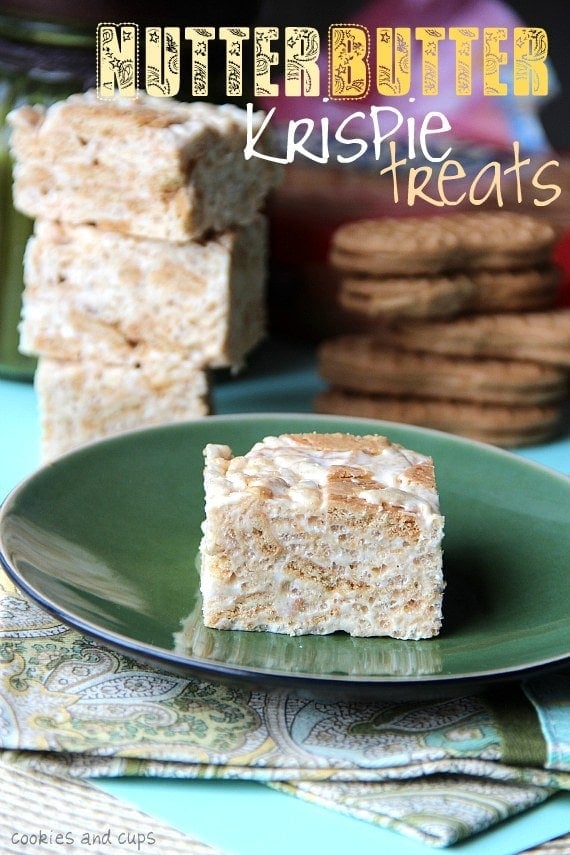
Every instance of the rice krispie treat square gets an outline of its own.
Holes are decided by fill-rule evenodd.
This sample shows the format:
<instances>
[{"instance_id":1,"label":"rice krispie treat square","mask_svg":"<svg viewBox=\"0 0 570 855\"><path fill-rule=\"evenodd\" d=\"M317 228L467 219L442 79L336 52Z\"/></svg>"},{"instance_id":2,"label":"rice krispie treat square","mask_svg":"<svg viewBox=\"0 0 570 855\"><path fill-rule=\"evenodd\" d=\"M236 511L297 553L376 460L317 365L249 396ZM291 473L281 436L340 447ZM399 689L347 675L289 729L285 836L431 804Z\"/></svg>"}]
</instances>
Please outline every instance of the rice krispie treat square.
<instances>
[{"instance_id":1,"label":"rice krispie treat square","mask_svg":"<svg viewBox=\"0 0 570 855\"><path fill-rule=\"evenodd\" d=\"M281 176L279 165L267 159L244 157L248 128L247 112L234 105L215 105L202 102L185 103L169 98L157 98L140 93L136 99L120 98L103 102L90 90L50 105L19 106L9 114L11 148L14 159L14 205L33 219L41 217L74 224L90 223L102 228L159 240L185 241L251 221ZM263 114L257 111L249 120L252 135L260 130Z\"/></svg>"},{"instance_id":2,"label":"rice krispie treat square","mask_svg":"<svg viewBox=\"0 0 570 855\"><path fill-rule=\"evenodd\" d=\"M135 364L155 352L179 353L181 359L191 358L200 366L241 368L251 350L266 336L266 220L260 215L247 225L228 230L206 242L188 241L180 243L143 239L87 225L71 226L47 220L38 220L25 252L23 314L20 329L20 350L25 353L69 360L92 360L114 364Z\"/></svg>"},{"instance_id":3,"label":"rice krispie treat square","mask_svg":"<svg viewBox=\"0 0 570 855\"><path fill-rule=\"evenodd\" d=\"M390 636L409 640L436 636L441 628L443 591L442 544L444 519L440 512L433 463L429 457L393 443L383 436L306 433L267 437L253 446L245 455L234 457L229 446L210 444L205 449L205 516L201 546L201 588L205 626L222 629L267 631L292 635L333 633L340 630L355 636Z\"/></svg>"},{"instance_id":4,"label":"rice krispie treat square","mask_svg":"<svg viewBox=\"0 0 570 855\"><path fill-rule=\"evenodd\" d=\"M34 380L37 393L41 428L41 456L43 462L47 462L86 443L133 429L166 423L184 421L209 415L209 375L189 361L163 352L157 358L150 358L135 365L106 364L95 361L74 361L40 357Z\"/></svg>"}]
</instances>

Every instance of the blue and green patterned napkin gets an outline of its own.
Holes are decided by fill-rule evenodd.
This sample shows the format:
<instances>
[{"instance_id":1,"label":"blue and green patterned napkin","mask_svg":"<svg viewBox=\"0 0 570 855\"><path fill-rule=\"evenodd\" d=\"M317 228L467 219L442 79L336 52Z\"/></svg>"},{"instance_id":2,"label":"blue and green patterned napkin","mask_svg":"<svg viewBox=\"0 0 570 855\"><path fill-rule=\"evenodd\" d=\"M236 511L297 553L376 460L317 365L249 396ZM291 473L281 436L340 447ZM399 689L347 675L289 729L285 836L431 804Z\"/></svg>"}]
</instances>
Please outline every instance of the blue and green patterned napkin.
<instances>
[{"instance_id":1,"label":"blue and green patterned napkin","mask_svg":"<svg viewBox=\"0 0 570 855\"><path fill-rule=\"evenodd\" d=\"M448 846L540 803L560 789L570 789L570 673L537 677L521 685L496 686L487 694L429 703L378 703L310 700L285 691L253 692L163 672L106 647L60 623L24 596L5 576L0 576L0 744L2 762L49 774L86 778L124 775L255 780L381 826L389 827L434 846Z\"/></svg>"}]
</instances>

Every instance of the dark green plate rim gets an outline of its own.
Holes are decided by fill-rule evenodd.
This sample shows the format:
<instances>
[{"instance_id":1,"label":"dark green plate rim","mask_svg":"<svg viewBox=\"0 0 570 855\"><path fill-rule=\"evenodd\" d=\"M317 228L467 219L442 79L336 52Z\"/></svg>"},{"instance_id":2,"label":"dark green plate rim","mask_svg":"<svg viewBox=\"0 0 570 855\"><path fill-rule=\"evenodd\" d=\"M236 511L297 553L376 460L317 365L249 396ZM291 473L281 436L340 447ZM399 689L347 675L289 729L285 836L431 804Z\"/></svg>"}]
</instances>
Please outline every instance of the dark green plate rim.
<instances>
[{"instance_id":1,"label":"dark green plate rim","mask_svg":"<svg viewBox=\"0 0 570 855\"><path fill-rule=\"evenodd\" d=\"M13 581L37 603L64 623L137 657L167 669L188 674L194 673L226 681L256 685L281 685L307 688L313 691L332 689L354 693L371 692L377 697L388 694L392 697L400 695L419 697L425 694L443 694L470 691L491 681L519 679L541 670L564 667L570 659L570 633L566 634L567 642L561 647L559 642L551 652L522 656L510 666L492 667L482 651L480 666L457 673L385 674L359 674L297 672L188 655L134 637L127 631L114 630L91 619L50 595L27 571L25 561L15 560L4 539L7 522L22 497L29 497L39 480L45 477L56 479L59 470L94 455L103 461L109 450L119 453L140 440L149 444L194 431L196 425L218 432L226 427L232 432L243 426L260 428L259 436L283 430L346 430L359 433L383 433L412 448L439 451L434 456L437 470L445 455L470 460L468 470L473 474L474 461L512 474L527 485L542 485L563 497L570 510L570 479L560 473L501 449L438 431L386 421L293 413L251 413L222 416L211 416L191 422L141 429L89 444L38 470L13 490L5 500L0 511L0 562ZM569 602L569 590L570 568L557 566L563 586L560 595L564 602ZM499 506L504 492L505 486L497 483L494 488ZM534 630L531 625L527 633L527 643ZM522 503L530 501L522 492L520 496ZM402 643L426 645L430 641ZM561 534L570 543L568 530Z\"/></svg>"}]
</instances>

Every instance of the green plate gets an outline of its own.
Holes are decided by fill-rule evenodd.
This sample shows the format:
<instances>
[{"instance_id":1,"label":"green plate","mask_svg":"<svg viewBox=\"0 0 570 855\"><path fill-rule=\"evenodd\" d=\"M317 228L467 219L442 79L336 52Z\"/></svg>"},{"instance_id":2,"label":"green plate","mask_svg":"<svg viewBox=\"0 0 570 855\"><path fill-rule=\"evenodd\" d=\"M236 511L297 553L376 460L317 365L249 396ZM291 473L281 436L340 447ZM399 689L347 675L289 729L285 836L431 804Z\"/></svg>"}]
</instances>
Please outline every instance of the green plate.
<instances>
[{"instance_id":1,"label":"green plate","mask_svg":"<svg viewBox=\"0 0 570 855\"><path fill-rule=\"evenodd\" d=\"M415 697L471 691L492 680L517 678L567 661L570 653L570 479L507 452L435 431L384 422L333 417L278 414L210 417L193 422L137 431L89 445L38 471L7 498L0 515L0 556L7 571L29 595L68 624L167 669L259 686L282 684L315 693L331 690L378 697ZM225 443L241 454L264 435L313 430L379 434L434 457L442 509L446 517L444 627L438 638L421 641L350 637L344 634L292 637L267 633L218 631L205 628L201 622L196 561L203 517L202 450L207 442Z\"/></svg>"}]
</instances>

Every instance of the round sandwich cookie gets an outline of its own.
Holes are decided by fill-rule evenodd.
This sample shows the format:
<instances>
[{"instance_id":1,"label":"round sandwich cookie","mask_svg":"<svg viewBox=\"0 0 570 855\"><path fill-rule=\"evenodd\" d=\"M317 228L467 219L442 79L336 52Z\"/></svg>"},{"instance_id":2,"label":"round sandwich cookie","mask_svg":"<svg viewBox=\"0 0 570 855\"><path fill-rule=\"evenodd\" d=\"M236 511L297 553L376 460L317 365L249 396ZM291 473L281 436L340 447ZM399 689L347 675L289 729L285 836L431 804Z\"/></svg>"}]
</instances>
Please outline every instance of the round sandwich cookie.
<instances>
[{"instance_id":1,"label":"round sandwich cookie","mask_svg":"<svg viewBox=\"0 0 570 855\"><path fill-rule=\"evenodd\" d=\"M477 300L476 285L465 275L459 274L452 276L416 276L388 277L348 276L341 278L339 290L339 304L347 309L370 318L427 318L450 317L466 309Z\"/></svg>"},{"instance_id":2,"label":"round sandwich cookie","mask_svg":"<svg viewBox=\"0 0 570 855\"><path fill-rule=\"evenodd\" d=\"M474 270L466 274L473 286L473 292L466 310L477 313L495 312L535 311L554 308L562 275L560 268L553 264L542 265L514 270L492 270L486 269Z\"/></svg>"},{"instance_id":3,"label":"round sandwich cookie","mask_svg":"<svg viewBox=\"0 0 570 855\"><path fill-rule=\"evenodd\" d=\"M435 218L410 217L401 219L390 218L366 219L350 222L339 227L333 235L329 259L331 264L339 269L384 276L434 274L460 265L460 241L456 233L441 226Z\"/></svg>"},{"instance_id":4,"label":"round sandwich cookie","mask_svg":"<svg viewBox=\"0 0 570 855\"><path fill-rule=\"evenodd\" d=\"M440 430L506 448L522 447L550 440L558 434L561 428L562 405L524 406L517 407L444 400L425 400L361 394L331 389L317 396L313 406L317 413L336 414L400 422Z\"/></svg>"},{"instance_id":5,"label":"round sandwich cookie","mask_svg":"<svg viewBox=\"0 0 570 855\"><path fill-rule=\"evenodd\" d=\"M329 259L330 264L342 270L383 276L428 274L481 269L513 270L550 262L559 231L554 225L543 219L516 212L506 211L471 210L462 212L420 217L387 217L352 221L339 226L332 236Z\"/></svg>"},{"instance_id":6,"label":"round sandwich cookie","mask_svg":"<svg viewBox=\"0 0 570 855\"><path fill-rule=\"evenodd\" d=\"M567 391L567 373L558 367L524 361L458 357L405 351L385 346L380 339L370 335L355 334L341 336L323 343L318 350L318 371L323 378L335 387L358 392L420 398L448 398L453 400L523 406L563 401Z\"/></svg>"},{"instance_id":7,"label":"round sandwich cookie","mask_svg":"<svg viewBox=\"0 0 570 855\"><path fill-rule=\"evenodd\" d=\"M484 210L486 211L465 211L452 214L445 218L445 227L457 236L466 261L470 268L503 269L526 267L548 261L559 233L555 226L543 219L518 212Z\"/></svg>"},{"instance_id":8,"label":"round sandwich cookie","mask_svg":"<svg viewBox=\"0 0 570 855\"><path fill-rule=\"evenodd\" d=\"M410 321L388 325L383 330L384 344L408 350L472 357L492 357L533 361L570 368L570 308L533 312L507 313L490 313L430 322Z\"/></svg>"}]
</instances>

